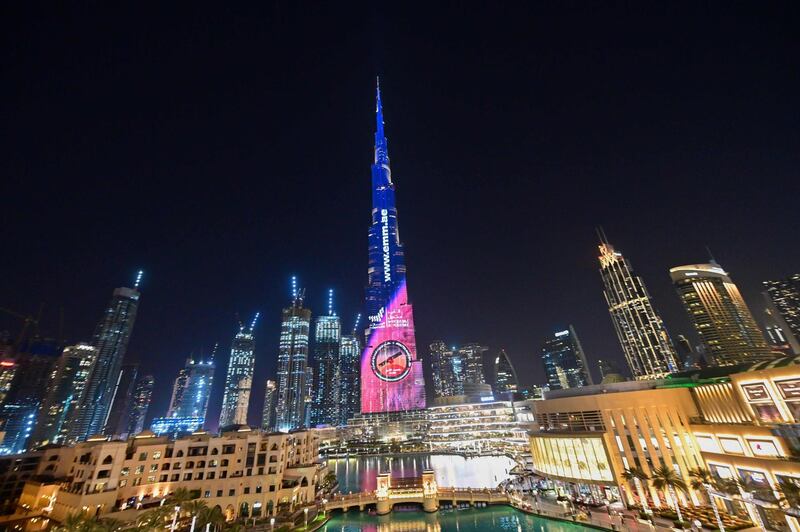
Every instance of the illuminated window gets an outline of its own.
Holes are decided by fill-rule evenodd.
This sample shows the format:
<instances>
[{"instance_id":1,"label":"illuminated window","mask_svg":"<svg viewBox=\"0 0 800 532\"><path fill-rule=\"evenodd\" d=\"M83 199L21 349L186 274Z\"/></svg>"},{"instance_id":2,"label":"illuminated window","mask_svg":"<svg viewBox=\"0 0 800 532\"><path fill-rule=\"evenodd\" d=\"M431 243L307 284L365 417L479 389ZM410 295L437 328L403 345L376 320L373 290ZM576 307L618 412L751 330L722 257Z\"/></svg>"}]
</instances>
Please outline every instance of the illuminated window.
<instances>
[{"instance_id":1,"label":"illuminated window","mask_svg":"<svg viewBox=\"0 0 800 532\"><path fill-rule=\"evenodd\" d=\"M129 468L127 467L123 467L121 470L120 475L123 476L128 476L129 474Z\"/></svg>"},{"instance_id":2,"label":"illuminated window","mask_svg":"<svg viewBox=\"0 0 800 532\"><path fill-rule=\"evenodd\" d=\"M142 474L144 470L144 466L142 465L140 465L135 468L135 474L138 475Z\"/></svg>"},{"instance_id":3,"label":"illuminated window","mask_svg":"<svg viewBox=\"0 0 800 532\"><path fill-rule=\"evenodd\" d=\"M157 460L161 458L162 454L162 452L160 451L154 451L152 457L153 460Z\"/></svg>"},{"instance_id":4,"label":"illuminated window","mask_svg":"<svg viewBox=\"0 0 800 532\"><path fill-rule=\"evenodd\" d=\"M154 472L158 471L158 465L156 464L152 464L149 470L151 473Z\"/></svg>"},{"instance_id":5,"label":"illuminated window","mask_svg":"<svg viewBox=\"0 0 800 532\"><path fill-rule=\"evenodd\" d=\"M705 452L720 453L721 449L713 437L704 435L695 435L695 437L701 450Z\"/></svg>"}]
</instances>

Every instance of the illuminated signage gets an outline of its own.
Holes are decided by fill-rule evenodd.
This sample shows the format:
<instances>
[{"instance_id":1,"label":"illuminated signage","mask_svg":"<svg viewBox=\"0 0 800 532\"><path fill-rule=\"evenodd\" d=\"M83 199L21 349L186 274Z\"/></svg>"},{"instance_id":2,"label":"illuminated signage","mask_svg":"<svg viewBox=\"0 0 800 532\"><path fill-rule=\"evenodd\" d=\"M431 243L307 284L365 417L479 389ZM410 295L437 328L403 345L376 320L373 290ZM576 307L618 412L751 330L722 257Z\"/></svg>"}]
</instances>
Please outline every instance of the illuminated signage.
<instances>
[{"instance_id":1,"label":"illuminated signage","mask_svg":"<svg viewBox=\"0 0 800 532\"><path fill-rule=\"evenodd\" d=\"M791 380L775 382L775 384L780 391L784 399L800 399L800 379L793 379Z\"/></svg>"},{"instance_id":2,"label":"illuminated signage","mask_svg":"<svg viewBox=\"0 0 800 532\"><path fill-rule=\"evenodd\" d=\"M565 331L560 331L555 333L555 337L559 338L570 334L568 330L563 330Z\"/></svg>"},{"instance_id":3,"label":"illuminated signage","mask_svg":"<svg viewBox=\"0 0 800 532\"><path fill-rule=\"evenodd\" d=\"M425 409L425 391L421 362L417 359L412 307L407 300L406 283L402 282L387 305L378 312L375 317L370 317L371 332L361 359L361 413L390 412Z\"/></svg>"},{"instance_id":4,"label":"illuminated signage","mask_svg":"<svg viewBox=\"0 0 800 532\"><path fill-rule=\"evenodd\" d=\"M383 262L384 282L391 282L391 277L390 252L389 242L388 209L381 209L381 237L383 257Z\"/></svg>"},{"instance_id":5,"label":"illuminated signage","mask_svg":"<svg viewBox=\"0 0 800 532\"><path fill-rule=\"evenodd\" d=\"M743 385L741 387L749 402L759 402L770 401L771 399L766 387L763 383Z\"/></svg>"}]
</instances>

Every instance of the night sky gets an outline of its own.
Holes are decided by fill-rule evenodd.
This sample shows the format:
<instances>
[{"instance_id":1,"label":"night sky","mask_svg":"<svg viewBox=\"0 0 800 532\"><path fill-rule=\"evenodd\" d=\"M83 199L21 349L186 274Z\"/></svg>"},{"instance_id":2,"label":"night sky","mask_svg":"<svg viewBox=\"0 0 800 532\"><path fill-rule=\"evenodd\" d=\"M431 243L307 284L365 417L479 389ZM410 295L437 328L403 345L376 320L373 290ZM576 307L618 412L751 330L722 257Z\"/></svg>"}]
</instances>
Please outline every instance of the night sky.
<instances>
[{"instance_id":1,"label":"night sky","mask_svg":"<svg viewBox=\"0 0 800 532\"><path fill-rule=\"evenodd\" d=\"M601 225L643 278L673 337L691 330L667 275L669 266L707 261L706 245L731 274L758 316L760 281L799 272L800 119L800 20L797 3L666 3L608 8L598 3L450 3L450 7L397 2L395 8L339 2L303 6L288 2L262 2L260 8L159 4L100 5L4 3L2 9L0 156L3 251L0 306L35 315L43 301L42 333L57 336L60 306L64 309L64 335L70 341L88 340L115 286L130 284L138 267L145 270L141 304L128 355L157 377L157 392L149 416L164 415L174 377L186 357L219 342L222 349L208 419L217 422L229 346L238 322L261 310L253 406L261 403L264 378L275 374L280 311L289 299L289 275L298 274L313 312L323 312L327 288L336 289L337 308L349 329L362 301L366 279L375 76L381 76L387 133L420 355L435 338L451 343L478 341L508 351L524 384L543 382L540 343L556 329L574 324L590 359L623 359L602 295L594 227ZM16 333L19 322L2 315L0 328Z\"/></svg>"}]
</instances>

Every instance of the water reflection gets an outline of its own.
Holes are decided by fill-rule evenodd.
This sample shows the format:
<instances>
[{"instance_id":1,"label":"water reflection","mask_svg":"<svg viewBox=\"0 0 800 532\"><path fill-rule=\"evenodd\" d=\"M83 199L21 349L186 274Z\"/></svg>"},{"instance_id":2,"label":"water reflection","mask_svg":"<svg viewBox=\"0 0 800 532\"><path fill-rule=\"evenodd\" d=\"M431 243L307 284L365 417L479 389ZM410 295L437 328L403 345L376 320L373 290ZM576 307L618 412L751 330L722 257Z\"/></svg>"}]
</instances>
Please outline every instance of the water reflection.
<instances>
[{"instance_id":1,"label":"water reflection","mask_svg":"<svg viewBox=\"0 0 800 532\"><path fill-rule=\"evenodd\" d=\"M447 532L451 531L472 532L495 530L514 532L572 532L589 529L581 525L548 520L525 514L506 506L497 506L479 509L468 509L445 511L428 514L421 512L394 512L387 516L372 516L366 513L351 512L336 516L323 527L322 532Z\"/></svg>"},{"instance_id":2,"label":"water reflection","mask_svg":"<svg viewBox=\"0 0 800 532\"><path fill-rule=\"evenodd\" d=\"M441 486L465 488L493 488L509 477L509 471L516 465L510 458L489 456L469 458L453 455L403 454L395 456L375 456L344 458L333 458L328 460L329 467L335 472L340 484L340 491L344 493L375 490L377 474L381 472L391 472L393 476L405 477L420 476L423 470L432 468L435 472L437 481Z\"/></svg>"}]
</instances>

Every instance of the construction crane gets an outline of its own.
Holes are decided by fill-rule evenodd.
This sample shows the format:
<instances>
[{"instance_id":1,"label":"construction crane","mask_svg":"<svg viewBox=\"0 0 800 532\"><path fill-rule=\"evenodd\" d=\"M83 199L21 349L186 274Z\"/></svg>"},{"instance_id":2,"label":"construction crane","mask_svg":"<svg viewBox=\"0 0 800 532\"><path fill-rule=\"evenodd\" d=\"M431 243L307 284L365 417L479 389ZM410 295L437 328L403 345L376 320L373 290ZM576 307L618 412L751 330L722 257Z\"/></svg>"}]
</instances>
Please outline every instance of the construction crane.
<instances>
[{"instance_id":1,"label":"construction crane","mask_svg":"<svg viewBox=\"0 0 800 532\"><path fill-rule=\"evenodd\" d=\"M39 321L43 308L42 304L39 311L39 317L35 318L33 316L27 315L2 307L0 307L0 312L10 315L23 320L23 325L21 330L14 345L14 349L15 353L18 352L27 333L32 324L38 333Z\"/></svg>"}]
</instances>

